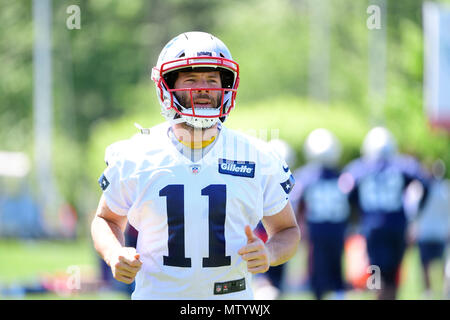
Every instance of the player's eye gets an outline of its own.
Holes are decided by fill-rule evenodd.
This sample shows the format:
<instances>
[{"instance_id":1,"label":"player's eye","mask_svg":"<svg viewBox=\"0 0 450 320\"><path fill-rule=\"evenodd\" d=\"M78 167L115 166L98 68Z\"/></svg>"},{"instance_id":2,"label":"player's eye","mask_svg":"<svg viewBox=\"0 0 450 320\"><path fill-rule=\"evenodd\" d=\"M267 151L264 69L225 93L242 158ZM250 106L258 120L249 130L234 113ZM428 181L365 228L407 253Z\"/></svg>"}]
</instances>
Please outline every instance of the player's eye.
<instances>
[{"instance_id":1,"label":"player's eye","mask_svg":"<svg viewBox=\"0 0 450 320\"><path fill-rule=\"evenodd\" d=\"M212 85L219 85L219 80L214 78L210 78L212 79L208 79L208 83Z\"/></svg>"}]
</instances>

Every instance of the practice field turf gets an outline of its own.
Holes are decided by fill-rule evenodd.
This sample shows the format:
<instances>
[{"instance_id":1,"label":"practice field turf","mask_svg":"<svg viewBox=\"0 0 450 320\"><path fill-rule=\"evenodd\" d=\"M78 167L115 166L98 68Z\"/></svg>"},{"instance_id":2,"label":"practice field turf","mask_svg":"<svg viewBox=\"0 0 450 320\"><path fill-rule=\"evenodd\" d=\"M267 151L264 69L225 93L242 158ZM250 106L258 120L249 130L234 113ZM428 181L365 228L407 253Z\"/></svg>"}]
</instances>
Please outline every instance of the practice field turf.
<instances>
[{"instance_id":1,"label":"practice field turf","mask_svg":"<svg viewBox=\"0 0 450 320\"><path fill-rule=\"evenodd\" d=\"M1 239L0 244L0 299L128 299L127 295L116 291L107 291L83 290L78 294L50 293L20 294L19 288L17 295L7 296L1 295L2 290L18 288L35 284L43 278L64 281L71 275L71 270L79 270L82 282L82 287L87 288L84 283L98 279L100 273L98 257L92 246L90 239L83 239L75 241L30 241L7 240ZM422 299L423 282L421 276L418 252L415 246L407 250L403 265L401 285L399 293L399 299ZM304 248L301 247L298 254L289 262L287 274L288 290L281 298L286 299L313 299L310 293L297 290L299 282L305 273L305 260ZM435 265L432 278L433 284L437 291L432 299L443 299L442 290L443 278L439 271L442 265ZM346 299L374 299L375 295L373 291L351 291L347 293Z\"/></svg>"},{"instance_id":2,"label":"practice field turf","mask_svg":"<svg viewBox=\"0 0 450 320\"><path fill-rule=\"evenodd\" d=\"M21 287L34 287L44 279L51 285L57 286L68 279L69 276L74 274L72 270L78 270L81 278L83 282L87 280L98 279L99 275L99 261L89 239L74 241L47 241L43 240L35 241L0 240L0 299L10 298L15 299L123 299L127 298L124 294L110 291L100 292L89 291L73 295L62 293L36 293L25 295L21 295ZM18 292L10 296L2 296L1 292L6 289Z\"/></svg>"}]
</instances>

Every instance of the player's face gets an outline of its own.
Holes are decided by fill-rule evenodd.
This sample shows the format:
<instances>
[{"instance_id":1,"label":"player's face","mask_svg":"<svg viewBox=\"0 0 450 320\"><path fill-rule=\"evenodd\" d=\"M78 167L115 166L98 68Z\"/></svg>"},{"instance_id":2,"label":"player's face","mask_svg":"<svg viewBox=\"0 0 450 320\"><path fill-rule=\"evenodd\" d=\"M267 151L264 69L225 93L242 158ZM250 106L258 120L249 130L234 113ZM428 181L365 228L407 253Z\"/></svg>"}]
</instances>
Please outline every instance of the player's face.
<instances>
[{"instance_id":1,"label":"player's face","mask_svg":"<svg viewBox=\"0 0 450 320\"><path fill-rule=\"evenodd\" d=\"M222 90L206 90L210 88L222 88L222 85L219 71L212 71L210 72L180 72L173 88L178 89L190 88L192 89L199 88L199 90L192 90L192 99L195 109L202 108L219 108L221 104ZM189 91L177 91L175 94L179 102L186 108L191 108L191 97Z\"/></svg>"}]
</instances>

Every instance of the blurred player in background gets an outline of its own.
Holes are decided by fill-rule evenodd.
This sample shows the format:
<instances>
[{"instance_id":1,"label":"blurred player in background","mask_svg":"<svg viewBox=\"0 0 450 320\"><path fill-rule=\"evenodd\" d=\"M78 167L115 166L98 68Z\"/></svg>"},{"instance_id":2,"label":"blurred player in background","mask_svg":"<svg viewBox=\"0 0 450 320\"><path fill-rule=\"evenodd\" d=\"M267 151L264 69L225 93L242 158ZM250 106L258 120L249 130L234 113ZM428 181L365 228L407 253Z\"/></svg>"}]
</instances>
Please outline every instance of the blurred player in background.
<instances>
[{"instance_id":1,"label":"blurred player in background","mask_svg":"<svg viewBox=\"0 0 450 320\"><path fill-rule=\"evenodd\" d=\"M260 275L256 284L255 295L255 299L271 300L276 299L283 294L283 283L286 273L286 264L282 264L280 265L270 267L266 273ZM287 142L281 139L271 139L268 143L280 157L280 158L285 160L289 168L293 170L295 167L297 159L295 152ZM262 223L260 221L255 230L255 234L266 243L267 240L267 234Z\"/></svg>"},{"instance_id":2,"label":"blurred player in background","mask_svg":"<svg viewBox=\"0 0 450 320\"><path fill-rule=\"evenodd\" d=\"M434 161L431 167L431 172L432 176L429 187L429 193L426 201L423 206L422 210L413 210L417 213L413 218L410 231L411 241L417 243L419 250L423 274L424 286L424 298L429 299L433 297L433 294L430 275L431 266L434 262L438 263L443 275L444 273L444 256L446 245L449 239L450 217L450 181L444 178L446 169L445 164L441 159ZM409 198L415 205L423 192L421 185L413 185L416 187L408 189Z\"/></svg>"},{"instance_id":3,"label":"blurred player in background","mask_svg":"<svg viewBox=\"0 0 450 320\"><path fill-rule=\"evenodd\" d=\"M289 199L289 194L294 184L293 177L284 160L280 159L264 141L228 129L222 125L234 107L239 80L239 67L222 41L210 34L202 32L186 32L174 38L164 47L152 72L161 109L165 122L149 129L141 129L141 133L127 140L117 142L107 148L105 156L107 167L99 180L103 193L91 226L91 232L95 249L110 267L115 279L129 284L136 280L132 299L253 299L251 275L265 272L272 266L282 264L291 258L297 250L300 234ZM128 221L138 232L136 248L126 246L123 234ZM268 232L268 239L265 243L252 232L260 220Z\"/></svg>"},{"instance_id":4,"label":"blurred player in background","mask_svg":"<svg viewBox=\"0 0 450 320\"><path fill-rule=\"evenodd\" d=\"M347 195L342 189L339 178L340 177L339 162L341 154L341 146L337 138L327 129L319 128L309 134L304 144L304 153L307 164L294 172L296 184L291 195L294 208L300 220L305 220L305 230L301 229L307 236L309 248L308 270L310 287L316 299L322 299L327 292L333 291L336 299L343 299L345 287L343 278L342 259L346 229L350 212L350 207Z\"/></svg>"},{"instance_id":5,"label":"blurred player in background","mask_svg":"<svg viewBox=\"0 0 450 320\"><path fill-rule=\"evenodd\" d=\"M351 185L351 199L358 209L361 216L361 230L366 239L369 260L370 264L379 267L381 279L381 288L377 293L378 299L388 299L392 300L396 298L400 267L406 247L407 216L405 212L404 199L405 190L412 181L416 180L422 184L425 193L419 205L422 205L428 190L426 173L418 161L409 156L397 154L396 142L390 131L383 127L375 127L369 131L365 138L361 149L362 157L353 161L345 167L343 177L347 185Z\"/></svg>"}]
</instances>

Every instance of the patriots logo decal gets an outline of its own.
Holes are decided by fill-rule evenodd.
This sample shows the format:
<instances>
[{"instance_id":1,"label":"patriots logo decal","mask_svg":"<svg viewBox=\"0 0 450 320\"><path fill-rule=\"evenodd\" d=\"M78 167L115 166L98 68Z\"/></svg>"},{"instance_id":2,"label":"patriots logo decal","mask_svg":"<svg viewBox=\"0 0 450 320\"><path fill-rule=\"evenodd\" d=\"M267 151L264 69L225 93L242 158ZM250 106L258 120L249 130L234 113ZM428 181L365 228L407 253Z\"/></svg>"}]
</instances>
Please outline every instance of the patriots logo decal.
<instances>
[{"instance_id":1,"label":"patriots logo decal","mask_svg":"<svg viewBox=\"0 0 450 320\"><path fill-rule=\"evenodd\" d=\"M285 181L281 183L280 184L283 189L284 190L286 194L289 194L294 186L295 184L295 180L292 174L291 174L289 178Z\"/></svg>"},{"instance_id":2,"label":"patriots logo decal","mask_svg":"<svg viewBox=\"0 0 450 320\"><path fill-rule=\"evenodd\" d=\"M102 176L99 178L98 182L102 190L105 191L107 187L108 187L110 183L107 179L103 173Z\"/></svg>"}]
</instances>

